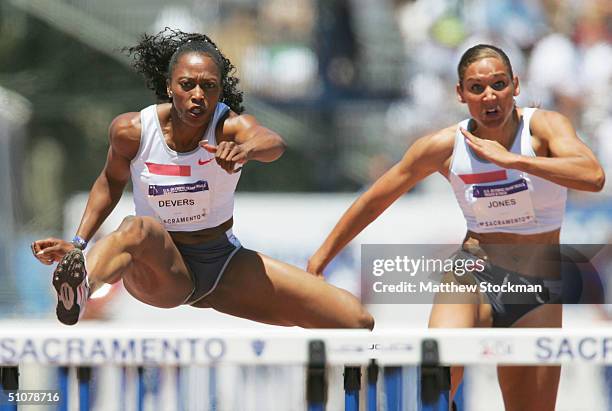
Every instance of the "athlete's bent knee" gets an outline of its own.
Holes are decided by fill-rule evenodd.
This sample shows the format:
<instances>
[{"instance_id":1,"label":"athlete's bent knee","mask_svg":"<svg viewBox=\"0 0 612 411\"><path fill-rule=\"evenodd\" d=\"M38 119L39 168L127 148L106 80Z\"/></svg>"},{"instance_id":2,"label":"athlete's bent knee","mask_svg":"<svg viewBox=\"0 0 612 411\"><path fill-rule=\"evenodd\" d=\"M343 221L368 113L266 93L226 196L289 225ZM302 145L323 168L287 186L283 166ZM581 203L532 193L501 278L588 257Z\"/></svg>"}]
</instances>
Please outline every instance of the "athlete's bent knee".
<instances>
[{"instance_id":1,"label":"athlete's bent knee","mask_svg":"<svg viewBox=\"0 0 612 411\"><path fill-rule=\"evenodd\" d=\"M148 233L146 217L134 216L129 216L124 219L114 234L117 240L127 247L134 246L142 243L142 242L146 237Z\"/></svg>"},{"instance_id":2,"label":"athlete's bent knee","mask_svg":"<svg viewBox=\"0 0 612 411\"><path fill-rule=\"evenodd\" d=\"M367 311L363 308L362 307L362 312L359 319L359 328L369 329L370 331L374 329L375 321L372 315Z\"/></svg>"},{"instance_id":3,"label":"athlete's bent knee","mask_svg":"<svg viewBox=\"0 0 612 411\"><path fill-rule=\"evenodd\" d=\"M357 307L355 307L354 314L352 315L347 328L364 329L373 330L375 322L373 317L361 304L357 302Z\"/></svg>"},{"instance_id":4,"label":"athlete's bent knee","mask_svg":"<svg viewBox=\"0 0 612 411\"><path fill-rule=\"evenodd\" d=\"M345 303L345 307L348 307L348 311L346 316L347 320L347 324L344 325L345 328L366 329L372 330L375 324L375 320L372 316L355 296L344 290Z\"/></svg>"}]
</instances>

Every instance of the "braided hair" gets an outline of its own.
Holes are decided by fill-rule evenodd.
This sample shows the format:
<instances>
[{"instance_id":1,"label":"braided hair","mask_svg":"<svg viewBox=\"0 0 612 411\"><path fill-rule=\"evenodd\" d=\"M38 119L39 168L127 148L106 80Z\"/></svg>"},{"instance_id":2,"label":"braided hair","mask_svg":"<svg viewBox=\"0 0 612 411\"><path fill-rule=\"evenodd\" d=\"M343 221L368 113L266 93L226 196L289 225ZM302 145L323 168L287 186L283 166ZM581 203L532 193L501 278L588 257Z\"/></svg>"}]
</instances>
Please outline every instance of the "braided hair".
<instances>
[{"instance_id":1,"label":"braided hair","mask_svg":"<svg viewBox=\"0 0 612 411\"><path fill-rule=\"evenodd\" d=\"M192 52L203 53L209 56L216 64L221 75L222 85L222 91L220 101L226 104L235 112L239 114L245 110L242 105L243 94L237 87L239 79L233 75L235 71L234 65L221 52L214 42L207 35L196 33L187 33L167 27L155 35L144 34L138 44L123 50L133 59L132 66L145 77L147 87L153 90L160 101L171 102L167 92L167 80L171 75L175 65L181 55Z\"/></svg>"}]
</instances>

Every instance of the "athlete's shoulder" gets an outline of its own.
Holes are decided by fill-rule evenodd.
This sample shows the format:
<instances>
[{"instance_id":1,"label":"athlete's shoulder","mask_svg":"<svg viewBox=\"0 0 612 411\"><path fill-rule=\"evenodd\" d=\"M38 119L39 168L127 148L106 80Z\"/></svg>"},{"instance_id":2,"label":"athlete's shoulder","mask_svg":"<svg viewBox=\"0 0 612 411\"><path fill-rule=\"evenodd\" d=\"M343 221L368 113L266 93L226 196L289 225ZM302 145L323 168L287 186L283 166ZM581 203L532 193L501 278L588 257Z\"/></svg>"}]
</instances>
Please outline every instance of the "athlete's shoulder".
<instances>
[{"instance_id":1,"label":"athlete's shoulder","mask_svg":"<svg viewBox=\"0 0 612 411\"><path fill-rule=\"evenodd\" d=\"M564 115L558 112L549 110L539 109L534 110L532 115L531 122L552 124L562 122L569 122L570 120Z\"/></svg>"},{"instance_id":2,"label":"athlete's shoulder","mask_svg":"<svg viewBox=\"0 0 612 411\"><path fill-rule=\"evenodd\" d=\"M415 166L424 173L423 176L433 172L443 170L448 160L452 156L456 126L452 126L436 131L426 135L416 140L407 151L401 162L402 166L413 171Z\"/></svg>"},{"instance_id":3,"label":"athlete's shoulder","mask_svg":"<svg viewBox=\"0 0 612 411\"><path fill-rule=\"evenodd\" d=\"M139 149L142 127L139 112L128 112L119 115L112 120L109 129L109 133L110 143L114 150L131 159L135 156Z\"/></svg>"},{"instance_id":4,"label":"athlete's shoulder","mask_svg":"<svg viewBox=\"0 0 612 411\"><path fill-rule=\"evenodd\" d=\"M238 114L231 110L230 109L223 119L223 131L230 134L235 133L240 130L246 128L258 125L256 118L252 115L248 114Z\"/></svg>"},{"instance_id":5,"label":"athlete's shoulder","mask_svg":"<svg viewBox=\"0 0 612 411\"><path fill-rule=\"evenodd\" d=\"M574 129L569 118L559 112L539 109L536 109L532 115L529 127L532 134L542 138L553 138L567 132L574 133Z\"/></svg>"},{"instance_id":6,"label":"athlete's shoulder","mask_svg":"<svg viewBox=\"0 0 612 411\"><path fill-rule=\"evenodd\" d=\"M415 146L419 147L429 155L435 154L443 156L452 154L457 129L458 125L453 125L431 133L420 138L415 142Z\"/></svg>"},{"instance_id":7,"label":"athlete's shoulder","mask_svg":"<svg viewBox=\"0 0 612 411\"><path fill-rule=\"evenodd\" d=\"M450 126L437 131L426 136L430 141L433 145L449 148L454 146L455 137L459 126L456 124Z\"/></svg>"},{"instance_id":8,"label":"athlete's shoulder","mask_svg":"<svg viewBox=\"0 0 612 411\"><path fill-rule=\"evenodd\" d=\"M110 124L110 128L111 138L128 139L133 139L137 135L139 141L140 138L141 126L140 113L138 112L126 112L115 117Z\"/></svg>"},{"instance_id":9,"label":"athlete's shoulder","mask_svg":"<svg viewBox=\"0 0 612 411\"><path fill-rule=\"evenodd\" d=\"M227 114L219 121L217 130L221 133L222 137L221 139L225 141L234 141L238 143L244 142L240 136L244 136L247 131L257 130L260 126L255 117L249 114L238 114L231 110L229 110Z\"/></svg>"}]
</instances>

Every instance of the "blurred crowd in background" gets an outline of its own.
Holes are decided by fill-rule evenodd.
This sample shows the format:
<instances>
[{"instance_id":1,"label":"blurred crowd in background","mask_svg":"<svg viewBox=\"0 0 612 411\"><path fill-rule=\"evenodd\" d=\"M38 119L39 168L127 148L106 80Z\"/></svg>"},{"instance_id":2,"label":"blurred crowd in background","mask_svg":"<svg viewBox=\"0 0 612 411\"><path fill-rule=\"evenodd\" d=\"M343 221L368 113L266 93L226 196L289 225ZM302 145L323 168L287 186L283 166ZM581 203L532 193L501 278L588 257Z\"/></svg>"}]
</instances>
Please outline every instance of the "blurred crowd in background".
<instances>
[{"instance_id":1,"label":"blurred crowd in background","mask_svg":"<svg viewBox=\"0 0 612 411\"><path fill-rule=\"evenodd\" d=\"M6 0L0 3L0 124L2 204L0 241L6 245L0 255L10 272L30 257L12 257L13 251L26 249L32 236L45 233L61 235L63 205L74 192L87 191L104 163L107 147L107 127L113 117L124 111L136 111L156 101L130 66L122 47L133 45L143 32L154 33L166 27L208 33L237 67L248 112L285 137L290 146L286 155L272 166L250 165L239 184L240 191L356 191L370 184L403 155L411 143L420 136L464 119L468 113L455 97L456 67L463 50L481 41L498 45L507 52L522 83L518 105L533 105L559 111L571 118L579 133L612 175L612 98L612 2L605 0L166 0L50 0L46 1ZM25 239L15 246L15 232Z\"/></svg>"}]
</instances>

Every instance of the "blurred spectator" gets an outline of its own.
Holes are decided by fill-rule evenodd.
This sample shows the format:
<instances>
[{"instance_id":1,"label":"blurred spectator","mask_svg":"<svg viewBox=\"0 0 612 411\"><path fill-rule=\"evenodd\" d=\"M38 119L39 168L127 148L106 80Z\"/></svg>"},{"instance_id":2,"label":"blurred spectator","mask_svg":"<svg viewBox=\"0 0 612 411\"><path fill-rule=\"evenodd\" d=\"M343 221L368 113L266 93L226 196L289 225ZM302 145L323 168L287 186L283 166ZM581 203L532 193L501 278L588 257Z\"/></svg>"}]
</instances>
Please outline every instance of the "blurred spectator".
<instances>
[{"instance_id":1,"label":"blurred spectator","mask_svg":"<svg viewBox=\"0 0 612 411\"><path fill-rule=\"evenodd\" d=\"M612 46L610 42L612 34L608 25L612 17L612 7L604 8L597 3L586 9L577 22L575 34L575 39L579 57L579 79L580 85L583 89L584 99L584 109L581 120L583 128L588 134L592 134L599 125L612 117L612 106L610 102L610 96L612 92Z\"/></svg>"},{"instance_id":2,"label":"blurred spectator","mask_svg":"<svg viewBox=\"0 0 612 411\"><path fill-rule=\"evenodd\" d=\"M610 141L612 134L612 115L610 115L611 107L608 106L608 116L595 130L593 134L594 146L597 152L598 157L606 173L608 181L603 189L607 192L612 192L612 185L609 180L612 179L612 145Z\"/></svg>"},{"instance_id":3,"label":"blurred spectator","mask_svg":"<svg viewBox=\"0 0 612 411\"><path fill-rule=\"evenodd\" d=\"M540 100L545 107L555 107L560 111L572 118L586 134L591 134L610 115L609 98L612 82L612 50L607 22L611 14L593 3L578 15L573 33L551 33L540 40L532 52L529 68L529 86L537 100Z\"/></svg>"},{"instance_id":4,"label":"blurred spectator","mask_svg":"<svg viewBox=\"0 0 612 411\"><path fill-rule=\"evenodd\" d=\"M480 9L484 18L480 27L477 21L471 21L469 12L465 14L466 20L470 26L477 31L489 32L501 37L523 49L528 49L543 35L547 32L548 28L546 22L545 11L540 2L536 0L498 0L494 2L483 0L471 2L469 10Z\"/></svg>"},{"instance_id":5,"label":"blurred spectator","mask_svg":"<svg viewBox=\"0 0 612 411\"><path fill-rule=\"evenodd\" d=\"M546 107L556 107L559 111L568 116L577 124L578 111L581 105L581 90L578 78L578 55L574 45L568 37L561 33L553 33L546 36L537 43L531 55L528 68L529 92L536 103Z\"/></svg>"},{"instance_id":6,"label":"blurred spectator","mask_svg":"<svg viewBox=\"0 0 612 411\"><path fill-rule=\"evenodd\" d=\"M259 38L244 50L242 70L246 88L255 92L262 96L283 100L309 98L317 95L319 91L317 74L318 60L311 44L315 18L315 12L313 0L297 0L292 3L292 7L286 7L279 4L280 0L264 0L259 5L259 28L263 29Z\"/></svg>"},{"instance_id":7,"label":"blurred spectator","mask_svg":"<svg viewBox=\"0 0 612 411\"><path fill-rule=\"evenodd\" d=\"M152 25L150 31L154 33L158 32L166 27L169 27L187 32L197 32L203 30L204 22L195 17L189 8L182 5L170 4L160 10L155 21Z\"/></svg>"},{"instance_id":8,"label":"blurred spectator","mask_svg":"<svg viewBox=\"0 0 612 411\"><path fill-rule=\"evenodd\" d=\"M316 37L317 53L319 57L319 70L323 85L323 89L325 98L331 98L340 97L353 90L356 73L357 46L353 26L350 4L349 0L317 0L319 14L316 29Z\"/></svg>"}]
</instances>

